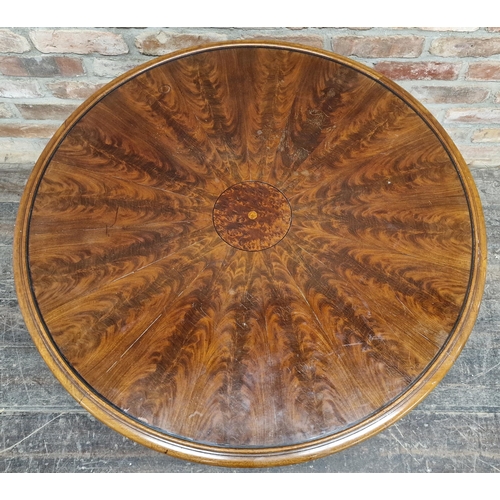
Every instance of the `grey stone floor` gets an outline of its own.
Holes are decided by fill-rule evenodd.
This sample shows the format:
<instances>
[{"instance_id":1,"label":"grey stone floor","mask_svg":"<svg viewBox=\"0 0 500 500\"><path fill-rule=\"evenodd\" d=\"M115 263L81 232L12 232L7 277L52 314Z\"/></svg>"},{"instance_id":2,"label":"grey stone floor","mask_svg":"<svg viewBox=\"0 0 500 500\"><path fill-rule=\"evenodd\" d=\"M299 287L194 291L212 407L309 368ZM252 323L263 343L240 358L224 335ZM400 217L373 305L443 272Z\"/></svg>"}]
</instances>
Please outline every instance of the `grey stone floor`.
<instances>
[{"instance_id":1,"label":"grey stone floor","mask_svg":"<svg viewBox=\"0 0 500 500\"><path fill-rule=\"evenodd\" d=\"M473 167L472 172L482 199L488 234L488 271L486 287L478 320L466 346L448 374L432 393L412 412L386 430L366 441L329 457L293 466L270 469L230 469L207 466L171 458L134 443L101 424L76 403L55 379L36 350L24 325L15 294L12 266L12 244L14 224L21 193L33 165L0 165L0 472L302 472L500 472L500 180L500 169L496 167Z\"/></svg>"}]
</instances>

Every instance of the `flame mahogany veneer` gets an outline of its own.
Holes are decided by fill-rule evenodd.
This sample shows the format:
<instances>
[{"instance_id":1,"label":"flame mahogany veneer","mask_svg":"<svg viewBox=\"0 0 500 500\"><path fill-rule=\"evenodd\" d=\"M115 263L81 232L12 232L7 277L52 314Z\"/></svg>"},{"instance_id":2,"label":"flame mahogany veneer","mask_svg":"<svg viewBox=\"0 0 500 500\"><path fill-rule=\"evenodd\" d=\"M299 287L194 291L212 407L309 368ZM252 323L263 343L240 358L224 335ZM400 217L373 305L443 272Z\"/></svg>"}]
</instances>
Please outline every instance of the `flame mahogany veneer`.
<instances>
[{"instance_id":1,"label":"flame mahogany veneer","mask_svg":"<svg viewBox=\"0 0 500 500\"><path fill-rule=\"evenodd\" d=\"M365 66L328 52L283 43L229 42L173 53L134 69L98 91L69 118L51 140L34 169L21 203L16 232L15 269L19 302L35 344L58 379L81 404L110 427L153 449L191 460L226 466L268 466L300 462L341 450L387 427L414 407L446 373L464 345L476 319L485 279L486 253L484 221L476 189L459 151L430 113L399 86Z\"/></svg>"}]
</instances>

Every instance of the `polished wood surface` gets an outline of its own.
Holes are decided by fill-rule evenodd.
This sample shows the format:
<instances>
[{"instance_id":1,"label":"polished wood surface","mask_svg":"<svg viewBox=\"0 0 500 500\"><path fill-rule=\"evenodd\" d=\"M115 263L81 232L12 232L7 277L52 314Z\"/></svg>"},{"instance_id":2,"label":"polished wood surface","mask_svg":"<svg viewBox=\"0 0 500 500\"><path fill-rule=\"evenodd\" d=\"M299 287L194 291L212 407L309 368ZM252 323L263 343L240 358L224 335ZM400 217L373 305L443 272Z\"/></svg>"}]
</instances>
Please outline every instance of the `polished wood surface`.
<instances>
[{"instance_id":1,"label":"polished wood surface","mask_svg":"<svg viewBox=\"0 0 500 500\"><path fill-rule=\"evenodd\" d=\"M45 360L68 390L95 415L120 432L158 450L192 460L223 465L259 466L290 463L317 457L344 448L386 427L417 404L445 374L465 343L476 316L484 283L485 241L481 207L467 168L451 140L423 107L393 83L361 65L332 54L284 44L230 43L169 55L130 72L101 90L78 110L52 140L37 165L23 199L16 238L16 277L20 302L30 331Z\"/></svg>"},{"instance_id":2,"label":"polished wood surface","mask_svg":"<svg viewBox=\"0 0 500 500\"><path fill-rule=\"evenodd\" d=\"M220 195L214 206L213 213L213 219L214 227L221 238L230 245L238 249L248 251L259 251L267 249L281 241L290 229L292 213L290 205L284 194L274 186L258 181L247 181L230 186Z\"/></svg>"}]
</instances>

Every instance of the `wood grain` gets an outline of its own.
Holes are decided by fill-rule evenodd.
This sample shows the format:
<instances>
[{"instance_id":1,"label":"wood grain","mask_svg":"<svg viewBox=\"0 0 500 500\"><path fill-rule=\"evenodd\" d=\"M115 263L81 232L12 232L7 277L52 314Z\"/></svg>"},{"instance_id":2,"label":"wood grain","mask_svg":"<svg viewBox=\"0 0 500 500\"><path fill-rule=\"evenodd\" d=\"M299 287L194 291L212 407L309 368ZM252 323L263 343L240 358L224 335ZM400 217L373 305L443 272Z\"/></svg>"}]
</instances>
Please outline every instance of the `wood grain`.
<instances>
[{"instance_id":1,"label":"wood grain","mask_svg":"<svg viewBox=\"0 0 500 500\"><path fill-rule=\"evenodd\" d=\"M248 181L235 184L223 192L216 201L213 210L213 219L214 227L221 238L230 245L243 251L260 251L270 248L282 240L286 235L290 228L292 216L290 203L281 191L269 184L258 181Z\"/></svg>"},{"instance_id":2,"label":"wood grain","mask_svg":"<svg viewBox=\"0 0 500 500\"><path fill-rule=\"evenodd\" d=\"M366 68L329 53L284 45L243 43L218 45L162 58L125 75L90 99L55 137L40 160L23 199L16 250L17 282L21 305L35 342L54 372L73 395L85 397L85 406L115 429L153 448L187 458L222 465L264 466L295 462L337 451L380 430L410 410L442 378L462 348L474 323L484 283L485 261L484 223L475 187L456 148L430 115L400 88ZM265 193L248 188L267 186Z\"/></svg>"}]
</instances>

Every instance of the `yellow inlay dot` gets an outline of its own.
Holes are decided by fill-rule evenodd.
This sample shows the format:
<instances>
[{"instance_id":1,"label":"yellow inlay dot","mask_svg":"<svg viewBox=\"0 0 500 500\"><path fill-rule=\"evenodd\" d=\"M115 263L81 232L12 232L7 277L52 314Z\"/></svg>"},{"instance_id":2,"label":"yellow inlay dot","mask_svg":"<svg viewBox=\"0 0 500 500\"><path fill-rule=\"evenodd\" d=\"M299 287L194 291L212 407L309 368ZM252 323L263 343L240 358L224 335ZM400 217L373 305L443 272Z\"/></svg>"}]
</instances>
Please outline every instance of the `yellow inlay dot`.
<instances>
[{"instance_id":1,"label":"yellow inlay dot","mask_svg":"<svg viewBox=\"0 0 500 500\"><path fill-rule=\"evenodd\" d=\"M255 211L250 211L248 214L248 218L252 220L256 219L258 216L257 212Z\"/></svg>"}]
</instances>

